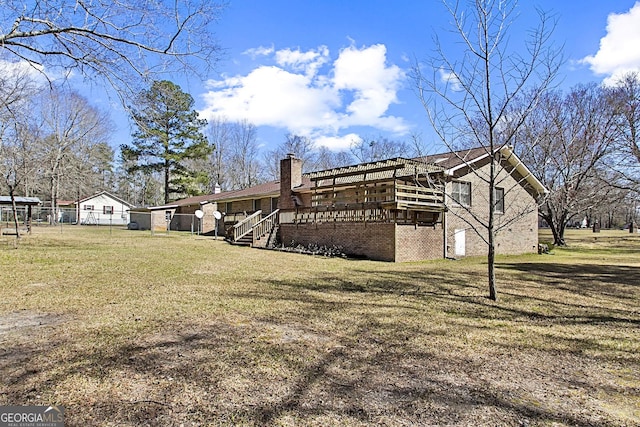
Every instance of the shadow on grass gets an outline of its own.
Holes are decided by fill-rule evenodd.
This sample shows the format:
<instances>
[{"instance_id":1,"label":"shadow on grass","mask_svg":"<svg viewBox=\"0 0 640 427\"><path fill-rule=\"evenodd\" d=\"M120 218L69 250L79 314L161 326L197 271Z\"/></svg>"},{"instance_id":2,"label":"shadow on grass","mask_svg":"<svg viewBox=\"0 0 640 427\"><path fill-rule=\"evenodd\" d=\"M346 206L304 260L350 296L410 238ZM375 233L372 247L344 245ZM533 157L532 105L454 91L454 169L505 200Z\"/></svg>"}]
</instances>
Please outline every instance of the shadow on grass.
<instances>
[{"instance_id":1,"label":"shadow on grass","mask_svg":"<svg viewBox=\"0 0 640 427\"><path fill-rule=\"evenodd\" d=\"M583 353L607 350L598 341L571 336L561 328L588 324L602 329L603 334L625 325L638 327L637 305L626 310L607 307L618 304L638 288L626 269L608 270L609 285L618 287L605 293L599 303L579 304L571 300L571 295L594 294L603 283L594 278L600 270L594 266L587 272L554 264L501 264L510 280L534 274L542 277L538 285L516 285L502 293L504 302L489 302L483 279L469 272L431 271L432 266L411 270L391 267L385 271L352 270L350 277L324 273L302 280L270 280L244 292L230 291L225 297L250 300L254 305L270 308L253 314L244 313L247 322L233 323L227 320L153 324L143 335L111 338L106 328L94 345L68 338L51 349L49 340L9 343L0 351L0 377L5 391L0 396L2 403L27 404L59 403L65 407L69 425L116 424L179 425L183 423L230 425L319 424L462 425L510 425L559 423L577 426L628 425L615 409L607 412L603 396L634 396L640 391L635 385L604 385L587 374L602 370L603 360ZM545 347L522 340L502 342L493 335L510 333L521 325L541 324L566 335ZM613 355L634 372L639 368L637 355ZM545 297L546 290L565 286L566 301ZM571 369L576 362L586 374L578 377ZM479 336L486 341L469 342L463 335ZM574 283L560 278L573 275L584 278ZM60 402L44 402L42 396L58 397ZM529 386L534 380L540 383L540 390Z\"/></svg>"},{"instance_id":2,"label":"shadow on grass","mask_svg":"<svg viewBox=\"0 0 640 427\"><path fill-rule=\"evenodd\" d=\"M578 294L582 294L594 292L613 297L624 298L640 287L640 267L617 265L580 264L571 265L541 262L539 263L514 263L500 264L501 269L539 275L543 281L551 285L556 285Z\"/></svg>"},{"instance_id":3,"label":"shadow on grass","mask_svg":"<svg viewBox=\"0 0 640 427\"><path fill-rule=\"evenodd\" d=\"M496 304L488 300L485 279L473 273L432 271L427 269L419 271L389 270L382 272L372 272L364 270L354 270L352 277L347 278L337 275L324 275L301 282L278 280L271 280L267 286L251 295L275 301L282 299L315 305L319 310L334 309L342 304L368 306L373 305L419 310L414 302L439 303L442 310L480 320L486 319L545 322L565 325L572 324L589 324L600 325L604 323L640 325L640 314L633 303L640 295L640 269L622 266L568 266L553 264L513 263L498 265L498 293L502 300ZM345 300L327 302L324 295L353 296ZM515 281L531 281L532 274L535 278L535 283L528 286L514 285ZM576 296L589 297L576 301ZM273 287L284 292L272 292ZM500 271L509 272L506 278ZM239 298L249 296L234 294Z\"/></svg>"},{"instance_id":4,"label":"shadow on grass","mask_svg":"<svg viewBox=\"0 0 640 427\"><path fill-rule=\"evenodd\" d=\"M329 348L302 341L285 343L260 339L265 329L251 325L240 327L219 323L206 327L193 324L165 325L162 334L135 343L101 347L78 352L61 363L37 355L44 350L33 347L13 348L23 356L0 362L0 371L6 386L2 401L24 404L44 404L39 395L55 392L65 409L68 425L98 425L104 423L142 425L178 425L182 423L225 425L274 425L288 418L299 423L349 424L434 425L520 425L529 421L540 423L558 422L576 426L615 425L616 421L606 422L606 414L586 414L556 407L552 402L528 401L522 390L508 382L486 381L493 368L466 356L415 350L412 345L394 340L383 342L374 339L371 327L389 329L384 333L390 336L401 329L401 325L384 325L373 318L356 320L347 338L335 339ZM39 363L37 370L20 368L35 362ZM59 392L61 385L68 393ZM65 347L74 343L59 343Z\"/></svg>"}]
</instances>

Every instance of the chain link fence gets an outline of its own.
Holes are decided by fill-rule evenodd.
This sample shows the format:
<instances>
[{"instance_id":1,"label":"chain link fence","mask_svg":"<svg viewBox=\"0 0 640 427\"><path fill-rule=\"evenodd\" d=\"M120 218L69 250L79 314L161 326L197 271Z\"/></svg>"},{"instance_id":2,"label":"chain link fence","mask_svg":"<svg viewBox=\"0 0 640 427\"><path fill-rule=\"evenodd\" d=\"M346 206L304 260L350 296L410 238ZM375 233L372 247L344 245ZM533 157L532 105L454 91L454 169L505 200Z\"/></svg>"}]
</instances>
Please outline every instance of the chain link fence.
<instances>
[{"instance_id":1,"label":"chain link fence","mask_svg":"<svg viewBox=\"0 0 640 427\"><path fill-rule=\"evenodd\" d=\"M84 212L71 208L60 208L53 210L49 207L42 207L36 206L31 208L30 226L34 228L41 227L58 227L63 231L66 227L89 226L108 227L154 234L166 234L172 232L188 232L192 234L203 234L213 236L224 236L224 222L211 214L206 214L200 219L194 214L187 214L168 212L158 212L116 211L106 212L88 211ZM1 206L0 211L0 229L3 234L15 234L14 212L11 206ZM21 233L27 231L29 222L27 216L28 209L24 207L17 207L17 214L18 225Z\"/></svg>"}]
</instances>

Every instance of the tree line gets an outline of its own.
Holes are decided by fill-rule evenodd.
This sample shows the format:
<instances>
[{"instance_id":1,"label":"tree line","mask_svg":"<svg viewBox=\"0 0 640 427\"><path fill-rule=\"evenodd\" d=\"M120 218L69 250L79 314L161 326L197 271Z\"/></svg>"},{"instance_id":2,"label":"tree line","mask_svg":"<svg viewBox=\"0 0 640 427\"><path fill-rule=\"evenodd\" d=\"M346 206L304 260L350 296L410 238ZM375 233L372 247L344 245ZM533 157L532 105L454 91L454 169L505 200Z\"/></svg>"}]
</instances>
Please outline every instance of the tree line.
<instances>
[{"instance_id":1,"label":"tree line","mask_svg":"<svg viewBox=\"0 0 640 427\"><path fill-rule=\"evenodd\" d=\"M91 105L85 97L70 89L40 84L25 69L7 68L0 83L3 105L0 116L2 192L39 197L56 206L59 200L77 200L105 189L138 206L157 205L188 196L213 193L217 185L222 190L238 190L279 178L279 161L291 152L302 159L305 172L394 157L417 157L429 151L415 134L407 141L391 140L383 137L354 140L348 149L336 152L316 145L310 137L289 134L274 148L266 150L261 147L256 127L247 120L235 122L221 118L205 121L193 109L194 99L170 81L157 81L138 94L130 108L133 126L132 143L121 145L119 156L109 142L114 128L107 113ZM615 227L634 221L637 216L637 193L640 183L640 137L637 132L640 121L640 74L628 73L613 87L590 84L576 86L566 91L552 90L545 92L514 134L514 148L525 164L551 192L541 203L539 215L553 231L556 244L564 245L564 229L587 220L590 226L596 220L604 227ZM510 117L515 117L530 101L524 93L511 108Z\"/></svg>"},{"instance_id":2,"label":"tree line","mask_svg":"<svg viewBox=\"0 0 640 427\"><path fill-rule=\"evenodd\" d=\"M545 185L550 192L540 206L539 215L550 228L556 245L565 245L564 232L566 227L582 225L585 219L588 227L597 222L602 227L618 227L638 220L638 191L640 187L640 136L637 131L640 124L640 73L630 72L621 77L615 85L609 87L595 84L578 84L565 92L556 90L545 93L517 133L516 150L526 165Z\"/></svg>"}]
</instances>

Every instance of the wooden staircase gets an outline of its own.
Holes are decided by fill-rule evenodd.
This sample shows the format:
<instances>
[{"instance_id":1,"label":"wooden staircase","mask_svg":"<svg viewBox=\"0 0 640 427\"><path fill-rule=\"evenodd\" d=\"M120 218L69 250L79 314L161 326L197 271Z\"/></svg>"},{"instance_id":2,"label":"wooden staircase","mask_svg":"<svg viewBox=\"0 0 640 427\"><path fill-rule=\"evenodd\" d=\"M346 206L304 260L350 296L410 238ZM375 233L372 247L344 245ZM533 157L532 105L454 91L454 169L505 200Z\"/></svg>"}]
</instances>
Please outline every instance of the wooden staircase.
<instances>
[{"instance_id":1,"label":"wooden staircase","mask_svg":"<svg viewBox=\"0 0 640 427\"><path fill-rule=\"evenodd\" d=\"M279 211L278 209L261 219L262 211L258 211L234 225L227 234L226 238L231 244L255 247L267 247L275 244L276 236L279 225Z\"/></svg>"},{"instance_id":2,"label":"wooden staircase","mask_svg":"<svg viewBox=\"0 0 640 427\"><path fill-rule=\"evenodd\" d=\"M235 245L242 246L252 246L253 244L253 232L249 232L249 233L238 239L234 241L230 241L230 243Z\"/></svg>"}]
</instances>

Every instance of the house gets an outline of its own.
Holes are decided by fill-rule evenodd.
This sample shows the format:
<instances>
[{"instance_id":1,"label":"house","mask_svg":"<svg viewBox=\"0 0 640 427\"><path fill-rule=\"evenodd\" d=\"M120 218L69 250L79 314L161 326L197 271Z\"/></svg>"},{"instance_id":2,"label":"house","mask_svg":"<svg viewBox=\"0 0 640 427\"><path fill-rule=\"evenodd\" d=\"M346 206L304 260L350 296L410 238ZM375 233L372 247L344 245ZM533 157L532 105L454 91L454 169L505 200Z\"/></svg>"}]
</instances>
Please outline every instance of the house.
<instances>
[{"instance_id":1,"label":"house","mask_svg":"<svg viewBox=\"0 0 640 427\"><path fill-rule=\"evenodd\" d=\"M477 221L488 216L488 185L480 178L488 173L489 157L484 147L434 155L416 159L394 158L302 174L302 160L290 155L281 161L281 179L245 189L186 199L164 206L149 208L149 212L159 211L158 229L178 229L180 221L174 221L175 216L181 214L193 217L193 203L208 207L208 215L220 212L227 239L232 242L247 241L253 246L264 246L276 240L287 246L294 245L340 247L345 254L377 260L400 262L440 258L485 255L488 249ZM501 255L537 252L537 205L546 190L508 146L499 149L495 195L496 252Z\"/></svg>"},{"instance_id":2,"label":"house","mask_svg":"<svg viewBox=\"0 0 640 427\"><path fill-rule=\"evenodd\" d=\"M79 223L85 225L127 225L129 222L129 210L135 206L106 191L101 192L77 201L58 201L58 209L57 218L59 222Z\"/></svg>"},{"instance_id":3,"label":"house","mask_svg":"<svg viewBox=\"0 0 640 427\"><path fill-rule=\"evenodd\" d=\"M165 205L132 209L131 214L131 221L136 223L135 228L160 232L169 230L178 231L199 231L203 234L213 234L218 224L220 232L244 219L258 210L265 216L278 209L278 200L280 192L280 186L279 181L272 181L245 189L192 197L178 200ZM194 215L197 210L202 211L201 226L199 219ZM221 221L215 217L219 214Z\"/></svg>"},{"instance_id":4,"label":"house","mask_svg":"<svg viewBox=\"0 0 640 427\"><path fill-rule=\"evenodd\" d=\"M244 196L241 203L244 219L235 223L227 236L232 242L251 234L253 245L264 245L267 240L262 237L277 230L280 242L286 245L320 245L340 247L347 254L371 259L397 262L450 257L485 255L488 249L477 221L488 217L488 185L481 178L489 173L489 157L484 147L434 155L418 159L391 159L302 174L300 159L291 156L281 161L281 180L262 185L271 191L260 191L259 186L241 191ZM500 162L497 166L495 197L496 250L498 254L536 253L538 240L537 213L538 202L547 190L524 165L509 146L498 149ZM215 200L218 206L225 206L227 213L237 215L232 199L234 192L217 194ZM279 210L273 211L273 203L268 206L269 212L261 211L266 199L275 200L277 195ZM234 216L232 221L225 221L226 226L241 218ZM278 184L280 188L279 195L273 191Z\"/></svg>"}]
</instances>

